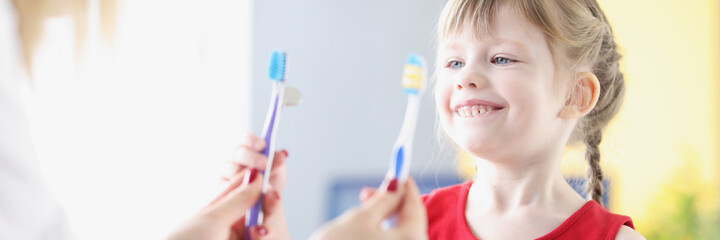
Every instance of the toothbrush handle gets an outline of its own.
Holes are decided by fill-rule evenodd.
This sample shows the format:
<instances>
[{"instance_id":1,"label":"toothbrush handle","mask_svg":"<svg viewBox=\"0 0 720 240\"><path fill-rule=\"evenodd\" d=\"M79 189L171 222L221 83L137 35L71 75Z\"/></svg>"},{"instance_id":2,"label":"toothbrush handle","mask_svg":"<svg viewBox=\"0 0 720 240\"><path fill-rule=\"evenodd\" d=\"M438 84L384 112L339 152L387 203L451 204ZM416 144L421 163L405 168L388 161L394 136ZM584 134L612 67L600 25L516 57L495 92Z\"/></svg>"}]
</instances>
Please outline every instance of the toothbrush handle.
<instances>
[{"instance_id":1,"label":"toothbrush handle","mask_svg":"<svg viewBox=\"0 0 720 240\"><path fill-rule=\"evenodd\" d=\"M400 134L395 144L394 151L394 159L392 159L391 170L392 175L402 183L407 179L409 172L409 168L412 158L412 148L414 136L416 128L419 109L419 97L415 96L410 96L408 99L408 105L407 105L404 119Z\"/></svg>"},{"instance_id":2,"label":"toothbrush handle","mask_svg":"<svg viewBox=\"0 0 720 240\"><path fill-rule=\"evenodd\" d=\"M398 179L398 184L402 184L407 180L409 173L409 168L411 160L412 149L412 145L417 122L419 108L420 98L416 96L412 96L408 98L408 103L402 128L395 147L393 163L391 166L391 172L394 178ZM393 213L381 223L384 229L389 229L397 225L397 214Z\"/></svg>"},{"instance_id":3,"label":"toothbrush handle","mask_svg":"<svg viewBox=\"0 0 720 240\"><path fill-rule=\"evenodd\" d=\"M258 225L259 215L261 214L260 210L262 207L263 194L261 193L258 199L258 200L251 208L247 210L245 218L245 234L244 232L245 238L243 239L252 239L250 236L250 228L254 226Z\"/></svg>"},{"instance_id":4,"label":"toothbrush handle","mask_svg":"<svg viewBox=\"0 0 720 240\"><path fill-rule=\"evenodd\" d=\"M276 116L278 112L280 98L276 91L276 93L274 96L273 102L271 106L271 114L269 114L266 120L264 131L262 135L266 143L266 147L261 153L269 159L273 147L272 144L272 140L275 124ZM258 200L251 208L247 210L245 218L245 239L252 239L250 236L250 228L259 224L260 217L262 208L262 201L264 196L265 186L263 186L263 193L262 191ZM270 166L266 167L269 171ZM267 164L271 164L270 160Z\"/></svg>"},{"instance_id":5,"label":"toothbrush handle","mask_svg":"<svg viewBox=\"0 0 720 240\"><path fill-rule=\"evenodd\" d=\"M396 148L395 153L394 166L392 170L393 177L398 180L398 184L403 184L407 177L404 173L403 169L406 163L405 160L406 153L405 152L405 146L401 145ZM384 220L380 223L383 229L389 229L395 227L397 224L397 213L393 213Z\"/></svg>"},{"instance_id":6,"label":"toothbrush handle","mask_svg":"<svg viewBox=\"0 0 720 240\"><path fill-rule=\"evenodd\" d=\"M269 157L272 146L270 145L272 142L273 132L275 125L275 120L279 110L279 101L280 99L279 94L274 97L273 103L272 114L268 116L268 118L266 121L266 126L262 135L266 143L266 146L262 153L264 156Z\"/></svg>"}]
</instances>

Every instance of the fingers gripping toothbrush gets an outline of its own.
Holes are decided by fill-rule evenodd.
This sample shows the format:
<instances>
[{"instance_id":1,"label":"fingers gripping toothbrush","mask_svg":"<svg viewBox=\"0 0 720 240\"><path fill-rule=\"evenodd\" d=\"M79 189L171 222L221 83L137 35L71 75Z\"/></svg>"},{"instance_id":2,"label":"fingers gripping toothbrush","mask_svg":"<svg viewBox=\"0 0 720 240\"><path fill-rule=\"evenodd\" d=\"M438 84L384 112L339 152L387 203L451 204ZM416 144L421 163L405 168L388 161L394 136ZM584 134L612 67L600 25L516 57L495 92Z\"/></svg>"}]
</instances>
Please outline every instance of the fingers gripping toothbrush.
<instances>
[{"instance_id":1,"label":"fingers gripping toothbrush","mask_svg":"<svg viewBox=\"0 0 720 240\"><path fill-rule=\"evenodd\" d=\"M399 135L394 145L393 156L390 162L389 175L398 180L399 185L405 182L409 174L409 170L411 161L412 145L420 106L420 102L423 91L423 82L426 77L425 64L425 60L420 56L412 53L408 58L404 68L401 84L405 93L408 97L408 102L402 127ZM392 216L383 224L388 228L395 225L395 216Z\"/></svg>"},{"instance_id":2,"label":"fingers gripping toothbrush","mask_svg":"<svg viewBox=\"0 0 720 240\"><path fill-rule=\"evenodd\" d=\"M284 85L286 58L286 53L279 51L273 51L270 61L269 68L269 77L272 82L271 102L267 114L263 129L262 136L266 143L266 147L262 152L268 159L267 165L264 171L264 179L262 189L262 193L254 206L247 210L245 218L245 239L250 239L249 230L252 226L261 225L263 220L262 205L263 196L268 192L269 181L274 158L275 138L278 128L280 115L284 106L291 106L299 104L301 100L301 94L297 89Z\"/></svg>"}]
</instances>

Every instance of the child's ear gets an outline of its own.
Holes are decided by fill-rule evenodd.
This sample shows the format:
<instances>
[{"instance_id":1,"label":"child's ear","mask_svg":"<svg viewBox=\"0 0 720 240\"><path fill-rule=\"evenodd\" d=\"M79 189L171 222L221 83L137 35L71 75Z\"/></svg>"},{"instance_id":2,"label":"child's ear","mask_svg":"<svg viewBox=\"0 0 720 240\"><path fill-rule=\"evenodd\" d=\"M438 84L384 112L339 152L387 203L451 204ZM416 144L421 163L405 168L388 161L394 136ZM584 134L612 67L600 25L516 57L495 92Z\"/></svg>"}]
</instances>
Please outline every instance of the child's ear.
<instances>
[{"instance_id":1,"label":"child's ear","mask_svg":"<svg viewBox=\"0 0 720 240\"><path fill-rule=\"evenodd\" d=\"M559 117L563 119L570 119L583 117L593 109L598 100L600 92L600 84L595 74L588 72L580 72L575 75L569 90L564 105L559 114Z\"/></svg>"}]
</instances>

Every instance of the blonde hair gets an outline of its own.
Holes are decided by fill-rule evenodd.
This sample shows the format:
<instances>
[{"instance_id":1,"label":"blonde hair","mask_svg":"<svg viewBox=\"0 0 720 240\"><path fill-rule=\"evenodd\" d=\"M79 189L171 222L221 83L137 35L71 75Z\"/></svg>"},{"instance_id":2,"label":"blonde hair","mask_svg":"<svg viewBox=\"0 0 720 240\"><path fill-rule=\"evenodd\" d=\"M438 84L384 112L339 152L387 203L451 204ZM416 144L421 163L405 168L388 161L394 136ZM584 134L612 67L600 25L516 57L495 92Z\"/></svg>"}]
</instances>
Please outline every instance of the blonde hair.
<instances>
[{"instance_id":1,"label":"blonde hair","mask_svg":"<svg viewBox=\"0 0 720 240\"><path fill-rule=\"evenodd\" d=\"M618 69L621 56L618 52L611 27L603 11L595 0L451 0L446 5L440 18L438 28L439 43L443 43L450 35L460 33L466 24L470 24L473 36L491 35L489 28L491 20L501 4L508 4L518 14L527 18L530 22L544 33L554 59L561 73L570 74L576 73L580 67L589 66L597 77L601 87L599 99L595 107L585 116L578 121L570 137L570 143L582 140L586 146L586 159L588 163L586 187L588 198L602 204L603 185L603 173L599 165L600 153L598 146L602 139L602 130L619 110L625 91L623 73Z\"/></svg>"}]
</instances>

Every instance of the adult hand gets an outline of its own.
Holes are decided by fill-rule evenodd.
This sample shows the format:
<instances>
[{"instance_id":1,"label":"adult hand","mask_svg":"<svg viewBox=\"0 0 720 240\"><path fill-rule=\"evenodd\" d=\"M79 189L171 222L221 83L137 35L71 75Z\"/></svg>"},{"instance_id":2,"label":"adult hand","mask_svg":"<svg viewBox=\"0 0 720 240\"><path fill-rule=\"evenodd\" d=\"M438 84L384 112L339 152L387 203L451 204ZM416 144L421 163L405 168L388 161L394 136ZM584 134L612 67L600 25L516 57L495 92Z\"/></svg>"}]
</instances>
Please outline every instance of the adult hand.
<instances>
[{"instance_id":1,"label":"adult hand","mask_svg":"<svg viewBox=\"0 0 720 240\"><path fill-rule=\"evenodd\" d=\"M254 168L237 174L231 178L229 186L214 200L194 217L166 239L172 240L189 239L207 239L211 240L244 239L245 234L244 223L246 210L253 206L260 196L263 177ZM271 239L289 239L279 195L277 191L270 189L263 199L263 206L264 220L262 226L256 226L250 229L250 236L254 239L260 240Z\"/></svg>"},{"instance_id":2,"label":"adult hand","mask_svg":"<svg viewBox=\"0 0 720 240\"><path fill-rule=\"evenodd\" d=\"M398 186L396 179L388 182L386 190L376 192L366 201L361 206L353 208L321 228L312 235L311 239L320 240L345 239L427 239L427 219L424 207L419 198L419 192L414 180L410 179L402 186ZM380 223L394 213L397 214L396 226L389 229L383 229Z\"/></svg>"},{"instance_id":3,"label":"adult hand","mask_svg":"<svg viewBox=\"0 0 720 240\"><path fill-rule=\"evenodd\" d=\"M267 167L268 158L261 153L265 149L266 145L265 140L251 133L246 133L243 141L238 148L235 155L231 161L231 170L228 176L223 176L223 180L227 181L232 176L246 169L251 168L263 170ZM269 181L270 185L279 192L282 192L286 183L286 176L285 161L288 156L288 152L285 150L274 151L274 156L271 175Z\"/></svg>"}]
</instances>

